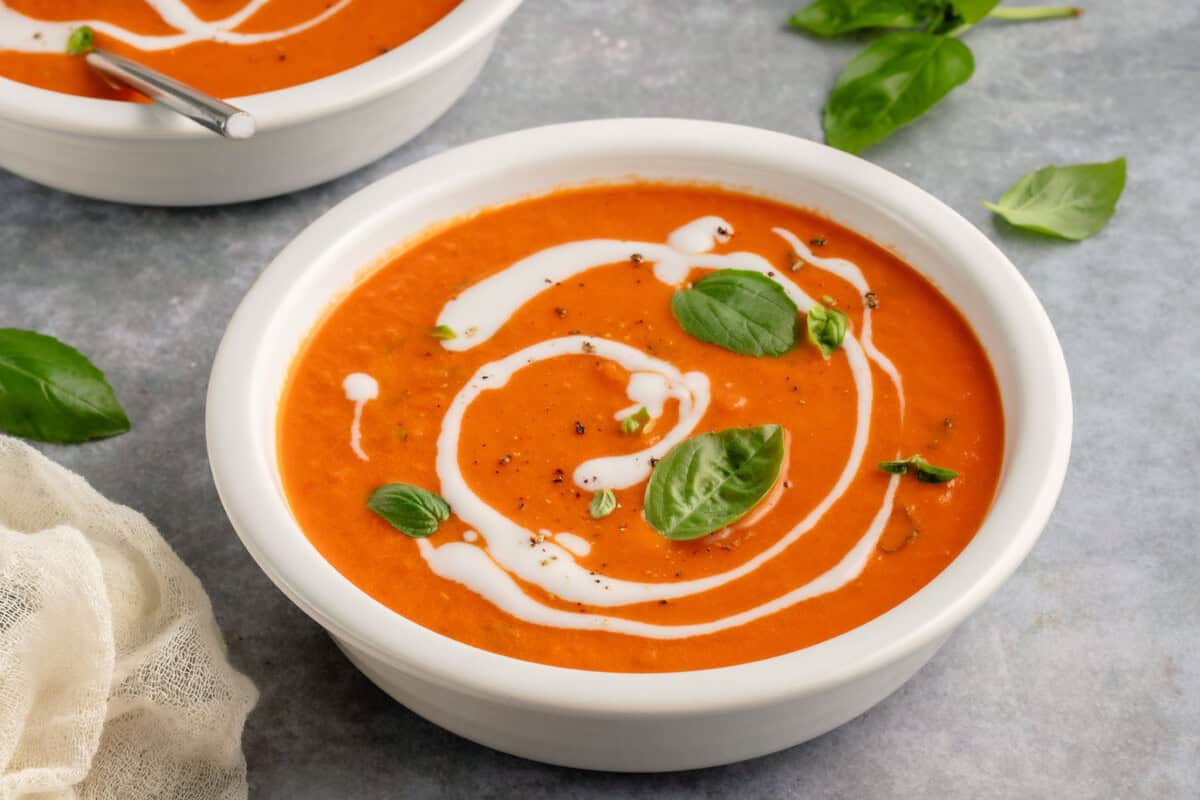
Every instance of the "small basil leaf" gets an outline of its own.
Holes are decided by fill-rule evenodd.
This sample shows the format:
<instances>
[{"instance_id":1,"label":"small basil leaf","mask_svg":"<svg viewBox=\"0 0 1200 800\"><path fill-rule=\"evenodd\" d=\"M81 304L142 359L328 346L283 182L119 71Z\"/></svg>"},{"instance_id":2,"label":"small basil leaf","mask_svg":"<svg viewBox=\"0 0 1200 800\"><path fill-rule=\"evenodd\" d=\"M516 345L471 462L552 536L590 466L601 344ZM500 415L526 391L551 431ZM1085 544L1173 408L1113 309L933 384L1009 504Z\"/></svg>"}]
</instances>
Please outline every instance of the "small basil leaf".
<instances>
[{"instance_id":1,"label":"small basil leaf","mask_svg":"<svg viewBox=\"0 0 1200 800\"><path fill-rule=\"evenodd\" d=\"M950 469L936 466L929 463L919 454L915 454L906 459L879 462L878 467L888 473L899 475L908 474L910 467L919 481L927 483L938 484L947 482L957 477L959 473Z\"/></svg>"},{"instance_id":2,"label":"small basil leaf","mask_svg":"<svg viewBox=\"0 0 1200 800\"><path fill-rule=\"evenodd\" d=\"M429 335L434 338L440 340L451 340L457 338L457 333L450 326L442 324L436 326L429 331Z\"/></svg>"},{"instance_id":3,"label":"small basil leaf","mask_svg":"<svg viewBox=\"0 0 1200 800\"><path fill-rule=\"evenodd\" d=\"M620 429L623 434L630 435L640 432L651 419L649 412L645 407L641 407L637 411L621 420Z\"/></svg>"},{"instance_id":4,"label":"small basil leaf","mask_svg":"<svg viewBox=\"0 0 1200 800\"><path fill-rule=\"evenodd\" d=\"M814 0L809 5L792 15L788 22L792 27L804 30L819 36L833 36L868 28L917 28L925 21L925 12L930 4L919 0Z\"/></svg>"},{"instance_id":5,"label":"small basil leaf","mask_svg":"<svg viewBox=\"0 0 1200 800\"><path fill-rule=\"evenodd\" d=\"M614 492L610 489L601 489L594 494L589 506L589 513L593 519L600 519L605 517L612 513L617 507L617 500Z\"/></svg>"},{"instance_id":6,"label":"small basil leaf","mask_svg":"<svg viewBox=\"0 0 1200 800\"><path fill-rule=\"evenodd\" d=\"M946 96L952 89L968 80L973 73L974 61L970 50L958 39L916 31L900 31L879 38L852 60L841 73L825 107L824 126L826 140L830 145L852 153L858 153L924 114Z\"/></svg>"},{"instance_id":7,"label":"small basil leaf","mask_svg":"<svg viewBox=\"0 0 1200 800\"><path fill-rule=\"evenodd\" d=\"M79 55L87 53L94 49L94 31L90 26L84 25L72 30L68 38L66 52L70 55Z\"/></svg>"},{"instance_id":8,"label":"small basil leaf","mask_svg":"<svg viewBox=\"0 0 1200 800\"><path fill-rule=\"evenodd\" d=\"M806 324L808 339L819 348L824 358L829 359L834 352L840 348L844 340L848 325L848 318L844 313L835 308L829 308L817 302L809 311L807 315Z\"/></svg>"},{"instance_id":9,"label":"small basil leaf","mask_svg":"<svg viewBox=\"0 0 1200 800\"><path fill-rule=\"evenodd\" d=\"M25 330L0 329L0 429L17 436L53 443L74 443L121 434L130 430L130 422L102 372L76 350L52 337Z\"/></svg>"},{"instance_id":10,"label":"small basil leaf","mask_svg":"<svg viewBox=\"0 0 1200 800\"><path fill-rule=\"evenodd\" d=\"M1126 181L1126 163L1123 157L1110 162L1059 167L1051 165L1025 175L994 204L985 202L985 206L1016 226L1041 233L1071 240L1082 240L1100 231L1112 217Z\"/></svg>"},{"instance_id":11,"label":"small basil leaf","mask_svg":"<svg viewBox=\"0 0 1200 800\"><path fill-rule=\"evenodd\" d=\"M441 523L449 519L450 509L447 503L438 495L421 488L401 483L392 483L376 488L367 502L367 507L382 517L397 530L413 538L424 538L435 532Z\"/></svg>"},{"instance_id":12,"label":"small basil leaf","mask_svg":"<svg viewBox=\"0 0 1200 800\"><path fill-rule=\"evenodd\" d=\"M672 448L656 466L645 491L645 515L649 524L670 540L688 540L697 538L725 527L748 513L768 494L779 478L784 454L785 436L782 426L772 424L703 434L684 441Z\"/></svg>"},{"instance_id":13,"label":"small basil leaf","mask_svg":"<svg viewBox=\"0 0 1200 800\"><path fill-rule=\"evenodd\" d=\"M696 338L744 355L757 356L779 356L791 350L796 343L797 308L781 286L757 272L736 270L721 270L707 275L690 288L676 291L672 300L672 311L684 330Z\"/></svg>"}]
</instances>

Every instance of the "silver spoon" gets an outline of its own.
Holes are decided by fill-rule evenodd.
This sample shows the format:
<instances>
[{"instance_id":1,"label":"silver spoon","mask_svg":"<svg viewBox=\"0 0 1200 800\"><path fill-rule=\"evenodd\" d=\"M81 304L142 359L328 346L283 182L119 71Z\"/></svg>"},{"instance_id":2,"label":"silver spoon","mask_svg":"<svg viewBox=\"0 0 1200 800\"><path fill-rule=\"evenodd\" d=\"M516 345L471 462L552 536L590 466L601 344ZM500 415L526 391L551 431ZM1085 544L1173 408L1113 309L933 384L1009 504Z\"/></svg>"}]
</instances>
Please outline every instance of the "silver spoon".
<instances>
[{"instance_id":1,"label":"silver spoon","mask_svg":"<svg viewBox=\"0 0 1200 800\"><path fill-rule=\"evenodd\" d=\"M103 49L94 48L87 51L84 57L90 66L108 78L131 88L208 129L230 139L247 139L254 135L257 126L253 116L245 111L208 95L192 87L137 62Z\"/></svg>"}]
</instances>

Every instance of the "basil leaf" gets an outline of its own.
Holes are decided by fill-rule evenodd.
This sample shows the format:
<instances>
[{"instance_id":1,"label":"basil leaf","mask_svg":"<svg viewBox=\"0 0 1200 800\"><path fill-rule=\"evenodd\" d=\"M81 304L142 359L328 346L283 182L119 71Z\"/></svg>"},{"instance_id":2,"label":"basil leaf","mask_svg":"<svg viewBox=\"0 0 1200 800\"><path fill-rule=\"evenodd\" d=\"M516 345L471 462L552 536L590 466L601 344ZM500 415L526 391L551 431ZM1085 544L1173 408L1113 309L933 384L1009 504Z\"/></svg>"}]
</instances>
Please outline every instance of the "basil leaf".
<instances>
[{"instance_id":1,"label":"basil leaf","mask_svg":"<svg viewBox=\"0 0 1200 800\"><path fill-rule=\"evenodd\" d=\"M74 443L117 435L130 430L130 422L102 372L76 350L52 337L25 330L0 329L0 428L13 435L53 443Z\"/></svg>"},{"instance_id":2,"label":"basil leaf","mask_svg":"<svg viewBox=\"0 0 1200 800\"><path fill-rule=\"evenodd\" d=\"M906 459L895 461L887 461L879 462L878 467L888 473L900 475L906 474L911 467L920 482L936 484L945 483L957 477L959 473L950 469L936 466L929 463L919 454L915 454Z\"/></svg>"},{"instance_id":3,"label":"basil leaf","mask_svg":"<svg viewBox=\"0 0 1200 800\"><path fill-rule=\"evenodd\" d=\"M436 326L429 331L429 335L433 338L440 340L451 340L457 338L457 333L450 326L442 324Z\"/></svg>"},{"instance_id":4,"label":"basil leaf","mask_svg":"<svg viewBox=\"0 0 1200 800\"><path fill-rule=\"evenodd\" d=\"M1070 240L1082 240L1100 231L1112 217L1126 181L1126 162L1123 157L1110 162L1059 167L1051 165L1025 175L995 203L984 202L983 205L1016 226L1037 232Z\"/></svg>"},{"instance_id":5,"label":"basil leaf","mask_svg":"<svg viewBox=\"0 0 1200 800\"><path fill-rule=\"evenodd\" d=\"M736 270L720 270L707 275L688 289L676 290L672 300L672 311L684 330L696 338L744 355L757 356L779 356L791 350L796 344L797 307L778 284L757 272Z\"/></svg>"},{"instance_id":6,"label":"basil leaf","mask_svg":"<svg viewBox=\"0 0 1200 800\"><path fill-rule=\"evenodd\" d=\"M614 492L610 489L602 489L594 494L589 506L589 513L593 519L600 519L605 517L612 513L617 507L617 500Z\"/></svg>"},{"instance_id":7,"label":"basil leaf","mask_svg":"<svg viewBox=\"0 0 1200 800\"><path fill-rule=\"evenodd\" d=\"M806 322L808 340L819 348L824 358L829 359L835 351L841 347L848 327L848 317L838 309L827 307L817 302L808 312Z\"/></svg>"},{"instance_id":8,"label":"basil leaf","mask_svg":"<svg viewBox=\"0 0 1200 800\"><path fill-rule=\"evenodd\" d=\"M435 532L441 523L449 519L450 509L447 503L438 495L421 488L401 483L392 483L376 488L367 502L367 507L382 517L399 531L413 538L424 538Z\"/></svg>"},{"instance_id":9,"label":"basil leaf","mask_svg":"<svg viewBox=\"0 0 1200 800\"><path fill-rule=\"evenodd\" d=\"M703 434L684 441L672 448L654 469L645 492L644 502L646 521L669 540L691 540L723 528L745 515L767 495L778 480L784 455L785 436L782 426L772 424Z\"/></svg>"},{"instance_id":10,"label":"basil leaf","mask_svg":"<svg viewBox=\"0 0 1200 800\"><path fill-rule=\"evenodd\" d=\"M834 36L865 28L915 28L924 23L932 4L918 0L814 0L809 5L792 15L788 22L790 26L821 36Z\"/></svg>"},{"instance_id":11,"label":"basil leaf","mask_svg":"<svg viewBox=\"0 0 1200 800\"><path fill-rule=\"evenodd\" d=\"M889 34L875 41L849 63L841 73L825 107L824 128L827 144L849 152L858 153L924 114L954 88L969 79L974 70L974 59L968 47L957 39L916 31L902 31Z\"/></svg>"},{"instance_id":12,"label":"basil leaf","mask_svg":"<svg viewBox=\"0 0 1200 800\"><path fill-rule=\"evenodd\" d=\"M632 414L621 420L620 429L623 434L632 435L640 432L651 419L650 415L647 409L643 406Z\"/></svg>"},{"instance_id":13,"label":"basil leaf","mask_svg":"<svg viewBox=\"0 0 1200 800\"><path fill-rule=\"evenodd\" d=\"M873 28L924 29L931 33L960 32L989 16L1000 0L814 0L809 5L794 14L788 21L791 26L821 36L834 36L862 29Z\"/></svg>"},{"instance_id":14,"label":"basil leaf","mask_svg":"<svg viewBox=\"0 0 1200 800\"><path fill-rule=\"evenodd\" d=\"M87 53L94 49L94 31L90 26L84 25L73 29L69 35L67 45L66 51L68 55L79 55Z\"/></svg>"}]
</instances>

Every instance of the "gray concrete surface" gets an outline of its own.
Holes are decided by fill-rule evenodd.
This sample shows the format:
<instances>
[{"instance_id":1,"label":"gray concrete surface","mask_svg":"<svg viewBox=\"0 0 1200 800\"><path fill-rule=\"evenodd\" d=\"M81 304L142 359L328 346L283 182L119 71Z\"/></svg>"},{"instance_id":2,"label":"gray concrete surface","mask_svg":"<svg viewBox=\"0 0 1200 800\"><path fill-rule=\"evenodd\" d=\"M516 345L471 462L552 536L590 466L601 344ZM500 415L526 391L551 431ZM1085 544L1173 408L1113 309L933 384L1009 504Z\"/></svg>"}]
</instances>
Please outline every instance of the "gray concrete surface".
<instances>
[{"instance_id":1,"label":"gray concrete surface","mask_svg":"<svg viewBox=\"0 0 1200 800\"><path fill-rule=\"evenodd\" d=\"M303 226L357 188L429 154L491 134L549 122L618 115L670 115L735 121L819 139L820 105L838 69L860 45L818 42L783 30L796 0L529 0L510 22L482 79L444 118L411 144L359 173L301 194L237 207L188 210L130 208L69 197L0 172L0 325L34 327L77 344L106 369L137 427L114 441L45 451L88 477L101 491L148 514L209 589L233 659L263 690L244 736L253 798L519 797L530 798L667 797L1200 798L1200 467L1200 295L1198 283L1200 8L1195 2L1083 0L1089 12L1080 20L1029 25L986 23L967 36L977 58L977 75L928 117L868 153L868 157L941 197L994 239L1026 276L1049 311L1064 345L1073 382L1077 420L1072 464L1061 502L1042 540L1015 577L959 631L919 675L876 709L831 734L786 752L726 768L669 775L604 775L547 767L492 752L444 732L393 703L355 672L316 625L294 608L256 568L230 529L211 483L203 439L203 406L209 365L226 321L261 268ZM1046 164L1106 160L1128 156L1130 181L1114 222L1095 239L1072 245L1024 234L993 220L978 201L995 198L1024 172Z\"/></svg>"}]
</instances>

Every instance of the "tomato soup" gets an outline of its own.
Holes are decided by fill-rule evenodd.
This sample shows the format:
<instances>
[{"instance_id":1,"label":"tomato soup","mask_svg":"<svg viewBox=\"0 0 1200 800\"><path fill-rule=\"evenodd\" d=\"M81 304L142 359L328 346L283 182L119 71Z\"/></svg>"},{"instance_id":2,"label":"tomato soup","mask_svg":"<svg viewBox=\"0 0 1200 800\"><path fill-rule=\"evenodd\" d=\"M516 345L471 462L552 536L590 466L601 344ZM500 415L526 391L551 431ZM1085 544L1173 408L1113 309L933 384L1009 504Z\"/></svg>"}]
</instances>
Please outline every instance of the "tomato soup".
<instances>
[{"instance_id":1,"label":"tomato soup","mask_svg":"<svg viewBox=\"0 0 1200 800\"><path fill-rule=\"evenodd\" d=\"M934 578L969 542L989 510L1003 461L1004 422L998 389L988 358L968 323L938 290L894 253L814 213L712 186L632 183L564 190L479 213L432 231L367 275L329 310L294 360L278 417L278 456L286 497L306 537L341 574L384 605L433 631L496 653L564 667L627 672L677 671L738 664L794 651L844 633L893 608Z\"/></svg>"},{"instance_id":2,"label":"tomato soup","mask_svg":"<svg viewBox=\"0 0 1200 800\"><path fill-rule=\"evenodd\" d=\"M450 12L460 0L147 0L0 0L0 76L54 91L107 99L138 100L134 93L113 87L93 73L83 60L66 54L68 36L76 27L87 24L95 30L95 45L130 57L220 98L242 96L281 89L325 77L362 63L408 41Z\"/></svg>"}]
</instances>

